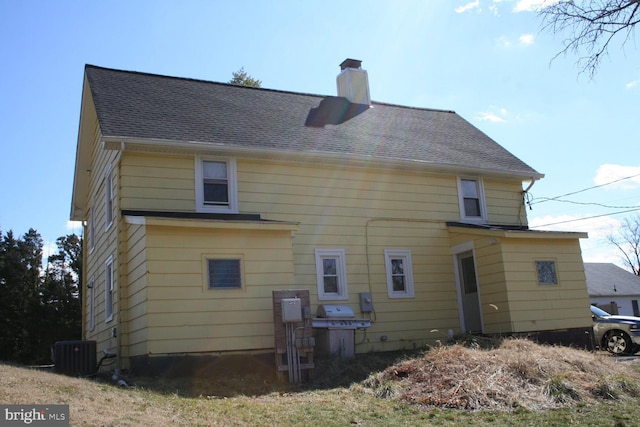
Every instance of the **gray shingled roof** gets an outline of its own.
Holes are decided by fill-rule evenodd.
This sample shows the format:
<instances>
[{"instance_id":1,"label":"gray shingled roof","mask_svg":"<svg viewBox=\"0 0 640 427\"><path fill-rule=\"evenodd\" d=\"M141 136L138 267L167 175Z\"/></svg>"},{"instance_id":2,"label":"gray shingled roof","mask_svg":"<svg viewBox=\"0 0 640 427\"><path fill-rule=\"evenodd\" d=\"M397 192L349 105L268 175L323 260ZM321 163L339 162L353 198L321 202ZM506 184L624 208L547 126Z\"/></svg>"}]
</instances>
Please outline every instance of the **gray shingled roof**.
<instances>
[{"instance_id":1,"label":"gray shingled roof","mask_svg":"<svg viewBox=\"0 0 640 427\"><path fill-rule=\"evenodd\" d=\"M310 112L317 111L321 104L330 108L339 108L340 103L331 102L342 98L236 86L228 84L109 69L88 65L85 69L103 137L153 139L220 144L235 147L361 156L383 159L394 159L478 170L499 171L521 177L542 177L539 173L510 153L478 129L452 111L412 108L373 102L372 107L337 125L308 126Z\"/></svg>"},{"instance_id":2,"label":"gray shingled roof","mask_svg":"<svg viewBox=\"0 0 640 427\"><path fill-rule=\"evenodd\" d=\"M611 263L584 263L587 286L589 295L593 297L598 296L623 296L640 295L640 277Z\"/></svg>"}]
</instances>

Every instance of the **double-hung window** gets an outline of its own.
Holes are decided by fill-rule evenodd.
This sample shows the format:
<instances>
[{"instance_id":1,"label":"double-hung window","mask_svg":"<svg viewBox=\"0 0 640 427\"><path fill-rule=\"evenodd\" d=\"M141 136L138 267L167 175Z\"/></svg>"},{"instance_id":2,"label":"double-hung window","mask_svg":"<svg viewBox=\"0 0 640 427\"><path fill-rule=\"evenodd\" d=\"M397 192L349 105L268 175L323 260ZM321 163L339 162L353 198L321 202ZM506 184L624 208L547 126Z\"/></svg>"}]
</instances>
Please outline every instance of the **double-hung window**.
<instances>
[{"instance_id":1,"label":"double-hung window","mask_svg":"<svg viewBox=\"0 0 640 427\"><path fill-rule=\"evenodd\" d=\"M316 249L315 252L318 293L319 300L343 300L348 298L346 276L345 250L341 249Z\"/></svg>"},{"instance_id":2,"label":"double-hung window","mask_svg":"<svg viewBox=\"0 0 640 427\"><path fill-rule=\"evenodd\" d=\"M385 263L387 282L388 298L410 298L414 297L414 291L412 265L411 251L404 249L387 249L384 251L385 257Z\"/></svg>"},{"instance_id":3,"label":"double-hung window","mask_svg":"<svg viewBox=\"0 0 640 427\"><path fill-rule=\"evenodd\" d=\"M484 188L482 180L470 178L458 178L458 192L461 216L461 220L465 221L480 222L484 222L487 220L485 199L484 196Z\"/></svg>"},{"instance_id":4,"label":"double-hung window","mask_svg":"<svg viewBox=\"0 0 640 427\"><path fill-rule=\"evenodd\" d=\"M105 229L109 228L113 222L114 216L114 183L113 174L111 168L109 168L106 173L104 182L105 196Z\"/></svg>"},{"instance_id":5,"label":"double-hung window","mask_svg":"<svg viewBox=\"0 0 640 427\"><path fill-rule=\"evenodd\" d=\"M114 277L113 258L111 255L105 263L105 322L109 322L113 319L114 293Z\"/></svg>"},{"instance_id":6,"label":"double-hung window","mask_svg":"<svg viewBox=\"0 0 640 427\"><path fill-rule=\"evenodd\" d=\"M236 167L235 159L228 159L197 156L195 169L196 173L196 195L197 211L201 212L224 213L238 213L237 200Z\"/></svg>"},{"instance_id":7,"label":"double-hung window","mask_svg":"<svg viewBox=\"0 0 640 427\"><path fill-rule=\"evenodd\" d=\"M90 209L89 215L88 228L88 241L89 252L93 252L95 245L95 213L94 215L95 210L92 206Z\"/></svg>"}]
</instances>

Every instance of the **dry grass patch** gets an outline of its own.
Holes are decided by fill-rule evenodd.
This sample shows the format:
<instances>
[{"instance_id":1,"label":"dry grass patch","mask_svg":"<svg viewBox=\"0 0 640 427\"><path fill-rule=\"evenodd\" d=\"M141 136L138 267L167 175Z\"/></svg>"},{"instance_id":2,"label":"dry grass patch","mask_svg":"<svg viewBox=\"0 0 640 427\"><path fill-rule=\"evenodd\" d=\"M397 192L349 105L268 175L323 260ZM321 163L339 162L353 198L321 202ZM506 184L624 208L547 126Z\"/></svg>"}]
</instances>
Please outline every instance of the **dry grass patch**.
<instances>
[{"instance_id":1,"label":"dry grass patch","mask_svg":"<svg viewBox=\"0 0 640 427\"><path fill-rule=\"evenodd\" d=\"M605 355L563 347L542 346L524 339L511 339L503 342L498 348L487 350L467 348L460 345L436 348L418 358L410 359L390 367L366 380L363 385L372 389L379 397L396 398L409 403L427 406L472 410L490 409L505 410L521 407L532 410L548 409L574 405L579 402L587 403L603 399L619 399L636 398L640 392L640 376L637 372Z\"/></svg>"}]
</instances>

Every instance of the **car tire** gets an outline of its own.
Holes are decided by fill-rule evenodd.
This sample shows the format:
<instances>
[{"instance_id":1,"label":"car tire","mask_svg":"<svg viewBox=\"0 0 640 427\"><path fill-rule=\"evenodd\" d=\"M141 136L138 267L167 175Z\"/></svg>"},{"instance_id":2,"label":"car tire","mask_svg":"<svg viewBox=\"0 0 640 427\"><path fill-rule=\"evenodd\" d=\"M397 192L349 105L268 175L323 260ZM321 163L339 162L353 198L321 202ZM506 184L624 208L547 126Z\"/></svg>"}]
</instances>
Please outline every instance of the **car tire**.
<instances>
[{"instance_id":1,"label":"car tire","mask_svg":"<svg viewBox=\"0 0 640 427\"><path fill-rule=\"evenodd\" d=\"M621 331L611 331L606 335L604 345L605 349L611 353L615 355L632 354L632 344L631 340L627 334Z\"/></svg>"}]
</instances>

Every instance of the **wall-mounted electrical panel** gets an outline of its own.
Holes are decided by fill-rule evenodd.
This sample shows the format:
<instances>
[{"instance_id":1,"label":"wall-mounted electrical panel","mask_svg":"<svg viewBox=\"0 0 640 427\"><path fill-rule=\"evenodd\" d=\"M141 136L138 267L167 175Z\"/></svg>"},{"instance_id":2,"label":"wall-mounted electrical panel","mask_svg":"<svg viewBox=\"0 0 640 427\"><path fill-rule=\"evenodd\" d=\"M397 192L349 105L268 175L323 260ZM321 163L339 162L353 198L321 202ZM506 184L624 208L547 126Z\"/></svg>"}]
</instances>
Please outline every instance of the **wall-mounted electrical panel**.
<instances>
[{"instance_id":1,"label":"wall-mounted electrical panel","mask_svg":"<svg viewBox=\"0 0 640 427\"><path fill-rule=\"evenodd\" d=\"M282 320L284 323L295 322L302 322L302 309L301 300L298 298L285 298L281 300L282 314Z\"/></svg>"},{"instance_id":2,"label":"wall-mounted electrical panel","mask_svg":"<svg viewBox=\"0 0 640 427\"><path fill-rule=\"evenodd\" d=\"M369 292L364 292L359 294L360 300L360 311L363 313L370 313L374 311L372 298L372 294Z\"/></svg>"}]
</instances>

